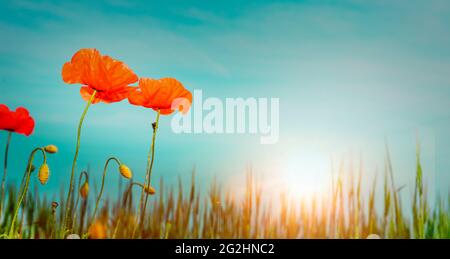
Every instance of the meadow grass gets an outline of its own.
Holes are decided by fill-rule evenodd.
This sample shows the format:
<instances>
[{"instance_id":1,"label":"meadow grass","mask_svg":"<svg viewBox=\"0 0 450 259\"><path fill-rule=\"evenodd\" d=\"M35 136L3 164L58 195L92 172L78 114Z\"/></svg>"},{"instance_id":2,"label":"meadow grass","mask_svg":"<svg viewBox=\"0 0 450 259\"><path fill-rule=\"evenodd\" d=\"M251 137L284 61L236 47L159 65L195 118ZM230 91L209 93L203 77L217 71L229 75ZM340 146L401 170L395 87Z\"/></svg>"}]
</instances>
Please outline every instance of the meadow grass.
<instances>
[{"instance_id":1,"label":"meadow grass","mask_svg":"<svg viewBox=\"0 0 450 259\"><path fill-rule=\"evenodd\" d=\"M371 233L383 238L450 238L450 194L447 198L437 197L435 204L429 204L423 180L423 173L418 150L416 166L414 193L408 208L404 207L401 190L394 182L394 175L389 154L387 156L382 188L378 188L375 179L369 189L363 189L362 182L363 175L361 169L356 178L353 174L345 174L343 166L334 174L329 192L325 195L313 197L308 200L290 199L285 192L269 201L263 197L271 193L263 190L260 184L251 173L247 173L244 195L237 197L232 191L224 191L223 187L215 181L211 184L205 194L198 189L193 172L191 183L184 183L180 179L177 186L165 186L161 177L158 192L149 198L149 204L144 214L139 212L139 197L134 197L132 189L135 185L145 186L129 181L120 183L117 199L105 198L94 218L93 207L98 194L90 193L91 199L86 197L87 188L80 179L75 189L85 188L84 193L76 191L72 197L75 208L68 208L73 211L68 229L64 236L58 235L65 224L64 189L56 202L40 195L36 187L24 197L15 226L11 228L16 202L24 183L18 188L8 184L4 210L1 216L0 236L4 238L61 238L71 234L77 234L82 238L215 238L367 238ZM9 229L14 229L13 235L9 235ZM382 203L381 207L375 203Z\"/></svg>"}]
</instances>

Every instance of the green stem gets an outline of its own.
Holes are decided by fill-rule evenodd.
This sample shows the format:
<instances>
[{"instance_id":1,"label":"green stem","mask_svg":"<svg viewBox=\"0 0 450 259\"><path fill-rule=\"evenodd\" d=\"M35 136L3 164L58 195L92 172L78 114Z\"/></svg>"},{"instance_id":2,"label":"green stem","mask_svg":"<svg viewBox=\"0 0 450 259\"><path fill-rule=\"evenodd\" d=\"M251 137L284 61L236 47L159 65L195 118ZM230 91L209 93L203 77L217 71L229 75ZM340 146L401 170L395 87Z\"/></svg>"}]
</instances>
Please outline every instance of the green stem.
<instances>
[{"instance_id":1,"label":"green stem","mask_svg":"<svg viewBox=\"0 0 450 259\"><path fill-rule=\"evenodd\" d=\"M40 147L39 148L35 148L31 153L30 155L26 173L26 176L25 185L21 194L19 197L17 202L15 206L13 217L10 228L9 233L9 237L12 238L13 236L15 224L21 204L23 201L25 196L26 196L28 188L31 175L31 165L34 159L35 154L37 151L41 151L43 155L43 163L46 163L46 154L44 149Z\"/></svg>"},{"instance_id":2,"label":"green stem","mask_svg":"<svg viewBox=\"0 0 450 259\"><path fill-rule=\"evenodd\" d=\"M56 232L56 208L52 207L52 229L50 237L53 238L53 237Z\"/></svg>"},{"instance_id":3,"label":"green stem","mask_svg":"<svg viewBox=\"0 0 450 259\"><path fill-rule=\"evenodd\" d=\"M66 201L66 206L64 220L64 225L62 229L61 227L61 238L63 238L65 233L68 222L68 216L70 212L70 205L71 197L73 190L73 180L79 151L80 145L80 143L81 131L84 119L88 110L96 95L97 91L95 90L94 90L83 112L79 122L77 134L77 140L75 153L72 165L70 181L69 189Z\"/></svg>"},{"instance_id":4,"label":"green stem","mask_svg":"<svg viewBox=\"0 0 450 259\"><path fill-rule=\"evenodd\" d=\"M3 209L3 202L5 194L5 184L7 172L7 165L9 148L11 140L12 134L12 132L8 132L7 142L6 144L4 160L4 171L2 179L1 187L0 206L0 220L1 218L1 217Z\"/></svg>"},{"instance_id":5,"label":"green stem","mask_svg":"<svg viewBox=\"0 0 450 259\"><path fill-rule=\"evenodd\" d=\"M99 195L97 199L96 204L92 218L92 221L95 220L96 215L97 213L98 207L101 197L103 193L104 186L106 174L107 172L107 168L110 161L113 160L117 162L119 166L121 165L120 161L115 157L110 157L106 162L104 167L102 181Z\"/></svg>"},{"instance_id":6,"label":"green stem","mask_svg":"<svg viewBox=\"0 0 450 259\"><path fill-rule=\"evenodd\" d=\"M149 168L151 161L152 150L153 146L153 142L152 141L148 152L146 170L146 174L145 178L144 183L147 183L149 180ZM142 189L139 204L137 215L141 215L140 209L141 210L143 209L144 195L145 193L143 187ZM154 129L152 129L153 134L154 133ZM153 128L153 123L152 126Z\"/></svg>"},{"instance_id":7,"label":"green stem","mask_svg":"<svg viewBox=\"0 0 450 259\"><path fill-rule=\"evenodd\" d=\"M143 189L146 187L142 184L138 182L134 182L133 185L136 185L142 188Z\"/></svg>"},{"instance_id":8,"label":"green stem","mask_svg":"<svg viewBox=\"0 0 450 259\"><path fill-rule=\"evenodd\" d=\"M132 187L135 185L141 185L141 186L143 185L136 182L133 182L131 181L126 191L125 192L123 199L122 204L123 207L127 207L128 201L130 199Z\"/></svg>"},{"instance_id":9,"label":"green stem","mask_svg":"<svg viewBox=\"0 0 450 259\"><path fill-rule=\"evenodd\" d=\"M141 204L138 208L138 212L137 215L141 214L140 213L139 209L141 208L143 197L145 191L145 187L143 184L136 182L132 182L128 188L125 195L124 199L124 203L125 205L128 199L131 194L131 190L134 185L137 185L142 188L141 197ZM137 228L139 222L138 221L139 218L137 216L135 222L133 229L132 236L131 238L134 239L134 238ZM142 217L141 219L141 225L142 223Z\"/></svg>"},{"instance_id":10,"label":"green stem","mask_svg":"<svg viewBox=\"0 0 450 259\"><path fill-rule=\"evenodd\" d=\"M25 193L23 201L21 207L22 205L22 210L21 217L18 230L19 237L22 237L22 233L23 225L25 217L25 215L24 211L26 210L27 202L30 197L27 197L27 193ZM28 189L27 190L28 192Z\"/></svg>"},{"instance_id":11,"label":"green stem","mask_svg":"<svg viewBox=\"0 0 450 259\"><path fill-rule=\"evenodd\" d=\"M154 162L155 152L155 147L156 135L158 127L160 115L160 110L158 110L154 128L153 129L153 134L152 138L151 151L150 149L151 154L150 165L149 163L146 179L146 184L147 188L150 188L152 170ZM146 212L146 208L149 194L146 191L145 196L145 201L143 207L142 214L141 223L143 223L144 216Z\"/></svg>"},{"instance_id":12,"label":"green stem","mask_svg":"<svg viewBox=\"0 0 450 259\"><path fill-rule=\"evenodd\" d=\"M112 239L116 239L117 234L118 230L118 228L120 224L121 219L119 215L119 217L113 233Z\"/></svg>"}]
</instances>

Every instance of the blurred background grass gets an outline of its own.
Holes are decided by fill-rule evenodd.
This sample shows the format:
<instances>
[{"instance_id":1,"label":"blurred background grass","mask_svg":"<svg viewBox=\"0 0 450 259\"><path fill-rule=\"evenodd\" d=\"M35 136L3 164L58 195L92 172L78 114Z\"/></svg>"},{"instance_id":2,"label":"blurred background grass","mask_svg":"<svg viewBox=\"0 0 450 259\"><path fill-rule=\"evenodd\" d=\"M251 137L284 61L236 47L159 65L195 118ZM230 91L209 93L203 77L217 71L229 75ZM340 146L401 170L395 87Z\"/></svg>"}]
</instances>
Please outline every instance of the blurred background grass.
<instances>
[{"instance_id":1,"label":"blurred background grass","mask_svg":"<svg viewBox=\"0 0 450 259\"><path fill-rule=\"evenodd\" d=\"M84 238L330 238L366 238L373 233L382 238L450 238L450 194L446 197L436 197L433 204L429 203L427 187L422 181L423 175L420 159L419 147L417 155L414 192L409 204L404 203L406 193L402 192L403 187L395 184L390 156L388 152L384 173L373 181L370 188L364 189L361 184L364 174L362 169L344 169L341 162L340 169L333 173L331 188L320 195L303 198L292 198L286 191L265 189L250 170L246 174L244 193L239 194L215 181L211 183L206 194L202 196L193 171L191 182L179 180L178 185L166 186L161 178L156 194L150 197L150 203L143 219L139 220L137 198L130 190L132 182L119 181L116 194L112 193L107 194L100 204L100 211L96 218L92 218L92 209L98 194L91 190L87 197L76 195L76 208L71 221L69 234L75 233ZM65 193L62 189L60 197L53 200L46 196L40 194L36 183L28 194L23 204L14 235L17 238L56 238L62 223ZM1 222L0 234L5 238L10 224L17 194L16 186L9 185L7 204ZM83 185L84 180L79 182L76 191ZM58 202L60 206L56 207L51 202ZM377 184L381 186L382 191L378 192ZM346 174L345 170L351 170L351 174Z\"/></svg>"}]
</instances>

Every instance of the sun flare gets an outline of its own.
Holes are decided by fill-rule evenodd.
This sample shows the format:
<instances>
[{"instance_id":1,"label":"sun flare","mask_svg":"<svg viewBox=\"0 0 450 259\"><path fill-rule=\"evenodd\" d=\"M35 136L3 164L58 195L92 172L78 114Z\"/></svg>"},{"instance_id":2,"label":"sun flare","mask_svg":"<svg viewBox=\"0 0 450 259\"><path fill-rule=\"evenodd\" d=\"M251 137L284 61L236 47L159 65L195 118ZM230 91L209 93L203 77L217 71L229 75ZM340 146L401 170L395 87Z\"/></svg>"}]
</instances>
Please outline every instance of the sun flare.
<instances>
[{"instance_id":1,"label":"sun flare","mask_svg":"<svg viewBox=\"0 0 450 259\"><path fill-rule=\"evenodd\" d=\"M327 188L330 177L330 173L329 160L325 154L321 152L296 152L285 161L285 165L282 169L279 179L280 189L288 194L292 199L305 200L310 200L314 197L322 195Z\"/></svg>"}]
</instances>

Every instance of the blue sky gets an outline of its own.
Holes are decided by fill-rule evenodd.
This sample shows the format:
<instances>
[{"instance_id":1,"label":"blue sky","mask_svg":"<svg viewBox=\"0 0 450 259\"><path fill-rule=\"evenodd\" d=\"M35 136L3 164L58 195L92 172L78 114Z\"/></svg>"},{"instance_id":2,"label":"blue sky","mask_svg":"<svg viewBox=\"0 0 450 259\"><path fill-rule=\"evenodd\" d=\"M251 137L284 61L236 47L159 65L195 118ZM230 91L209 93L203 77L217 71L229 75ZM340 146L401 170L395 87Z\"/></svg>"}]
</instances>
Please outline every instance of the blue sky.
<instances>
[{"instance_id":1,"label":"blue sky","mask_svg":"<svg viewBox=\"0 0 450 259\"><path fill-rule=\"evenodd\" d=\"M1 1L0 20L0 102L12 107L23 106L28 108L37 121L35 134L28 138L15 135L11 147L9 179L19 179L29 152L34 146L52 143L59 146L60 152L51 158L52 176L46 191L54 193L62 183L67 184L76 136L76 128L84 103L78 93L79 86L63 84L61 77L61 68L79 48L97 48L103 53L124 61L139 75L157 78L170 76L178 79L190 90L201 89L205 97L275 97L280 98L280 142L275 145L260 145L258 135L178 135L171 132L170 117L163 117L157 141L157 153L154 176L170 182L180 175L186 180L195 166L199 182L207 183L215 176L227 183L239 185L248 166L252 166L256 174L266 178L280 178L305 183L298 188L321 184L329 179L330 159L352 161L362 154L368 178L372 178L376 169L382 172L384 160L384 138L388 139L399 184L411 184L414 176L414 166L416 133L420 135L424 167L432 186L448 191L450 179L450 80L450 3L446 1L265 1L97 1ZM92 167L93 179L99 180L104 161L113 154L132 167L138 179L142 178L151 137L150 124L156 115L153 111L130 106L126 101L110 105L100 104L92 106L85 122L78 168ZM6 133L0 132L0 147L4 146ZM113 186L117 177L113 172L111 176Z\"/></svg>"}]
</instances>

